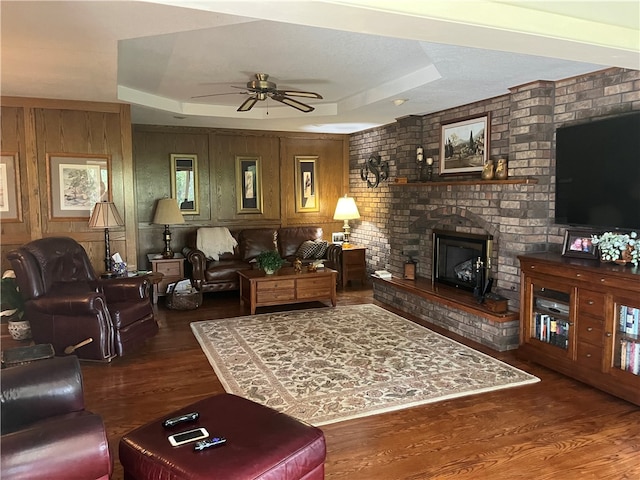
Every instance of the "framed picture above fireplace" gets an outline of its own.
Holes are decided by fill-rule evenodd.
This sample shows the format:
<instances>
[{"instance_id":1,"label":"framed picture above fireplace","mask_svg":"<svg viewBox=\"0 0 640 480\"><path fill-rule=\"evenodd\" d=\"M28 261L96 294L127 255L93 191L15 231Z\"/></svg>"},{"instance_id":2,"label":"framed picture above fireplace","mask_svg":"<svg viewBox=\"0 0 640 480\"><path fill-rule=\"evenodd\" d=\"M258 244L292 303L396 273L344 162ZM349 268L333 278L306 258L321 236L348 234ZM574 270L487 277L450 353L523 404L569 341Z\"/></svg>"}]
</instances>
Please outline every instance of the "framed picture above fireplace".
<instances>
[{"instance_id":1,"label":"framed picture above fireplace","mask_svg":"<svg viewBox=\"0 0 640 480\"><path fill-rule=\"evenodd\" d=\"M441 125L440 160L440 175L481 172L488 159L489 145L489 137L487 133L490 126L490 116L487 112L484 116L468 118Z\"/></svg>"}]
</instances>

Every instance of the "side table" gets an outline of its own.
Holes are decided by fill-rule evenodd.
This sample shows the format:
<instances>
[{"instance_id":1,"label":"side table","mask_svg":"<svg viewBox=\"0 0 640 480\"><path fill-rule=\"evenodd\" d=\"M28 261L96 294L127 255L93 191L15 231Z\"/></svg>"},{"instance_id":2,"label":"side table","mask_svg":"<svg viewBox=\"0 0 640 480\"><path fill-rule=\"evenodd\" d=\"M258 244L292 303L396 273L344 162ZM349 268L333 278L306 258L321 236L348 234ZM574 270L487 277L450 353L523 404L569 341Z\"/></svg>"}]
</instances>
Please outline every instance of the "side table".
<instances>
[{"instance_id":1,"label":"side table","mask_svg":"<svg viewBox=\"0 0 640 480\"><path fill-rule=\"evenodd\" d=\"M348 281L353 280L359 280L363 285L366 280L366 247L356 246L350 246L352 247L342 249L341 271L342 275L342 288L345 288Z\"/></svg>"},{"instance_id":2,"label":"side table","mask_svg":"<svg viewBox=\"0 0 640 480\"><path fill-rule=\"evenodd\" d=\"M185 257L180 253L175 253L173 258L168 259L162 258L161 254L147 254L148 261L151 265L152 272L156 273L160 273L164 276L156 282L153 282L154 293L153 298L157 303L157 297L166 295L168 285L184 278L184 265Z\"/></svg>"}]
</instances>

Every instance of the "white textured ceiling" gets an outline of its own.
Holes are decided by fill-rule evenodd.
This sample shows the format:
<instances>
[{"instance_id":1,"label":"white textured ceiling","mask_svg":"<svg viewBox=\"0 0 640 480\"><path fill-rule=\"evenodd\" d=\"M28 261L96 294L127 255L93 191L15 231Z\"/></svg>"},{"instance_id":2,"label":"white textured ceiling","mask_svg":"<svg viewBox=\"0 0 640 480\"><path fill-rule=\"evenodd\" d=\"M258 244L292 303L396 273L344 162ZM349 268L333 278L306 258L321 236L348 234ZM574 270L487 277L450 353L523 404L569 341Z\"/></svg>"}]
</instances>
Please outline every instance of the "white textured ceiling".
<instances>
[{"instance_id":1,"label":"white textured ceiling","mask_svg":"<svg viewBox=\"0 0 640 480\"><path fill-rule=\"evenodd\" d=\"M506 93L510 87L536 80L555 80L612 66L640 69L640 2L634 1L421 1L350 0L342 1L278 1L50 2L1 2L1 95L132 103L133 123L347 133L391 122L406 115L430 113ZM300 99L317 108L307 115L273 101L258 102L250 112L235 112L246 96L230 86L243 87L255 73L268 73L279 88L314 91L323 95L323 100ZM233 93L198 99L194 95ZM398 107L392 102L399 98L407 101Z\"/></svg>"}]
</instances>

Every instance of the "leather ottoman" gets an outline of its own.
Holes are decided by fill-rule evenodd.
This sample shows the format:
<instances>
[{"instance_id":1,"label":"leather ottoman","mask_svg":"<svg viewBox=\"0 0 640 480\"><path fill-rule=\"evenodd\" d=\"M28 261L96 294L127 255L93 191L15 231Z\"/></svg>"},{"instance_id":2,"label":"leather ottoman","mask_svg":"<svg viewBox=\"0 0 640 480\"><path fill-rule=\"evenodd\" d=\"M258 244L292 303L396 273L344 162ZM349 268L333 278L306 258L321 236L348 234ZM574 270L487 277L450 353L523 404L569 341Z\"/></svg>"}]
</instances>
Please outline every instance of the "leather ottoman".
<instances>
[{"instance_id":1,"label":"leather ottoman","mask_svg":"<svg viewBox=\"0 0 640 480\"><path fill-rule=\"evenodd\" d=\"M121 440L119 446L119 458L124 468L125 480L175 480L179 479L236 480L252 479L271 480L316 480L324 478L324 464L326 453L324 436L321 430L284 414L246 399L230 394L223 394L208 398L180 409L126 434ZM167 439L168 435L198 427L206 428L211 437L226 437L226 444L195 452L193 442L173 448ZM199 413L198 421L183 423L171 428L163 428L162 420L195 411Z\"/></svg>"}]
</instances>

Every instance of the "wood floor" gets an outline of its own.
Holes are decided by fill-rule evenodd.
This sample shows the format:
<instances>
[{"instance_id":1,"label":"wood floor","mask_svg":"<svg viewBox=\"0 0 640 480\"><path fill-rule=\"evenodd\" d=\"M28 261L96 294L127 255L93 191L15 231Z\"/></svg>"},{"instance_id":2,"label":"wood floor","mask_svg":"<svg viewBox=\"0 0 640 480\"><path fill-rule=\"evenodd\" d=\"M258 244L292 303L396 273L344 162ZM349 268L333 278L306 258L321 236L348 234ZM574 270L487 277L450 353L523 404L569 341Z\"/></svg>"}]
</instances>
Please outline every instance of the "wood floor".
<instances>
[{"instance_id":1,"label":"wood floor","mask_svg":"<svg viewBox=\"0 0 640 480\"><path fill-rule=\"evenodd\" d=\"M326 478L331 480L504 479L640 479L640 408L536 365L518 361L513 352L497 354L470 342L463 342L542 378L539 383L323 426L327 443ZM113 480L122 480L122 469L118 460L118 441L125 432L203 397L222 392L222 387L189 328L189 322L249 314L247 309L241 308L236 294L206 294L204 305L197 310L184 312L165 310L162 298L156 311L161 332L140 351L106 365L82 363L87 408L102 415L107 428L114 461ZM371 289L355 287L338 293L338 305L373 303ZM286 309L316 307L319 303L282 307ZM278 310L274 308L259 308L257 313Z\"/></svg>"}]
</instances>

